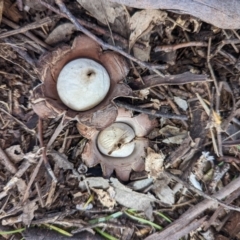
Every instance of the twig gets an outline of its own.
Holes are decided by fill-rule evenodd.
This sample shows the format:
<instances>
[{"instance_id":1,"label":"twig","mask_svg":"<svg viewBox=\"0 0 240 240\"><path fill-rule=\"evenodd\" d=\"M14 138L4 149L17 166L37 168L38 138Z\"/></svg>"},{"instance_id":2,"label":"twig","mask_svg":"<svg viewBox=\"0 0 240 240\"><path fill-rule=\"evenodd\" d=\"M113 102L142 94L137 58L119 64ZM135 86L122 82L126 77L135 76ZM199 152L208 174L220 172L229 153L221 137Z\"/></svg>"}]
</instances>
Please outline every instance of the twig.
<instances>
[{"instance_id":1,"label":"twig","mask_svg":"<svg viewBox=\"0 0 240 240\"><path fill-rule=\"evenodd\" d=\"M53 143L59 135L63 129L70 121L67 121L66 123L65 116L66 115L63 115L61 120L59 124L55 130L54 134L51 137L47 145L48 150L52 145Z\"/></svg>"},{"instance_id":2,"label":"twig","mask_svg":"<svg viewBox=\"0 0 240 240\"><path fill-rule=\"evenodd\" d=\"M230 37L227 32L223 29L222 30L222 31L228 40L230 39ZM239 51L237 47L236 47L234 43L231 43L232 46L236 52L237 53L239 53Z\"/></svg>"},{"instance_id":3,"label":"twig","mask_svg":"<svg viewBox=\"0 0 240 240\"><path fill-rule=\"evenodd\" d=\"M213 70L210 62L210 58L211 46L211 36L209 39L208 46L207 59L208 67L210 71L212 77L216 88L217 94L220 95L220 91L219 90L217 81Z\"/></svg>"},{"instance_id":4,"label":"twig","mask_svg":"<svg viewBox=\"0 0 240 240\"><path fill-rule=\"evenodd\" d=\"M176 176L166 171L163 173L165 174L170 178L181 184L185 187L191 190L201 196L207 199L211 200L220 205L228 209L240 212L240 207L230 206L226 204L220 200L213 196L211 196L201 191L193 186L182 180Z\"/></svg>"},{"instance_id":5,"label":"twig","mask_svg":"<svg viewBox=\"0 0 240 240\"><path fill-rule=\"evenodd\" d=\"M141 61L122 50L117 47L111 45L107 43L106 43L92 33L80 24L78 21L66 7L62 0L55 0L56 4L58 5L62 12L66 14L71 22L74 24L77 29L78 30L82 32L95 41L100 45L104 47L105 49L109 49L114 51L117 52L130 60L131 60L141 66L150 70L163 77L164 75L157 70L158 69L162 69L162 66L160 65L156 65L152 66L152 65Z\"/></svg>"},{"instance_id":6,"label":"twig","mask_svg":"<svg viewBox=\"0 0 240 240\"><path fill-rule=\"evenodd\" d=\"M33 130L29 129L26 125L16 118L2 108L0 108L0 111L7 115L17 123L27 132L33 136L37 135L35 134L37 133Z\"/></svg>"},{"instance_id":7,"label":"twig","mask_svg":"<svg viewBox=\"0 0 240 240\"><path fill-rule=\"evenodd\" d=\"M222 157L218 158L218 161L223 161L229 163L235 163L240 164L240 159L236 157L232 156L228 156L224 155L225 156L220 156Z\"/></svg>"},{"instance_id":8,"label":"twig","mask_svg":"<svg viewBox=\"0 0 240 240\"><path fill-rule=\"evenodd\" d=\"M210 56L210 59L214 57L214 56L218 54L218 53L225 45L235 43L233 44L238 44L240 43L240 39L231 39L227 40L222 40L221 42L216 49Z\"/></svg>"},{"instance_id":9,"label":"twig","mask_svg":"<svg viewBox=\"0 0 240 240\"><path fill-rule=\"evenodd\" d=\"M28 31L32 29L35 29L40 27L44 25L52 22L52 19L48 18L50 17L46 17L40 20L27 25L19 28L15 30L8 31L1 34L0 35L0 39L3 38L18 34L27 32Z\"/></svg>"},{"instance_id":10,"label":"twig","mask_svg":"<svg viewBox=\"0 0 240 240\"><path fill-rule=\"evenodd\" d=\"M57 180L54 174L54 173L51 168L50 164L49 164L46 152L47 152L47 148L45 146L44 148L43 137L43 132L42 119L39 118L38 131L39 137L40 147L43 148L42 156L44 164L49 174L54 182L57 182Z\"/></svg>"},{"instance_id":11,"label":"twig","mask_svg":"<svg viewBox=\"0 0 240 240\"><path fill-rule=\"evenodd\" d=\"M159 233L155 233L145 239L146 240L164 239L169 236L171 236L172 232L179 231L183 226L187 225L192 221L195 219L206 210L211 207L215 206L215 202L211 200L207 199L206 199L201 202L196 205L195 205L184 213L180 218L171 224L165 229L161 232ZM217 199L222 199L228 196L239 188L240 184L240 177L238 177L212 196Z\"/></svg>"},{"instance_id":12,"label":"twig","mask_svg":"<svg viewBox=\"0 0 240 240\"><path fill-rule=\"evenodd\" d=\"M36 182L35 185L35 187L37 191L39 202L42 208L44 208L43 198L41 192L40 187L38 182Z\"/></svg>"},{"instance_id":13,"label":"twig","mask_svg":"<svg viewBox=\"0 0 240 240\"><path fill-rule=\"evenodd\" d=\"M159 86L159 88L162 92L164 96L168 102L169 104L172 108L174 112L178 115L180 115L180 113L177 107L170 97L168 97L167 93L166 95L166 90L167 88L163 86ZM183 120L181 119L182 124L187 128L188 128L188 124Z\"/></svg>"},{"instance_id":14,"label":"twig","mask_svg":"<svg viewBox=\"0 0 240 240\"><path fill-rule=\"evenodd\" d=\"M90 22L86 21L83 19L77 18L78 22L85 27L86 27L93 30L99 34L101 34L105 36L111 36L116 40L123 43L126 48L128 47L128 40L127 40L120 35L117 34L112 32L112 34L107 30L97 25ZM68 18L68 16L57 9L51 5L41 0L39 0L40 3L47 8L59 15L63 17ZM144 49L147 47L143 44L139 43L135 43L135 45L134 46L140 49Z\"/></svg>"},{"instance_id":15,"label":"twig","mask_svg":"<svg viewBox=\"0 0 240 240\"><path fill-rule=\"evenodd\" d=\"M196 219L191 222L187 225L183 226L182 228L177 231L174 231L171 235L167 236L164 240L176 240L180 239L184 236L185 236L191 232L197 230L205 221L207 217L205 216L199 219Z\"/></svg>"},{"instance_id":16,"label":"twig","mask_svg":"<svg viewBox=\"0 0 240 240\"><path fill-rule=\"evenodd\" d=\"M236 30L232 29L231 31L233 32L236 37L240 40L240 37Z\"/></svg>"},{"instance_id":17,"label":"twig","mask_svg":"<svg viewBox=\"0 0 240 240\"><path fill-rule=\"evenodd\" d=\"M44 42L36 37L35 35L30 32L24 32L26 33L22 33L30 39L35 42L39 45L41 45L36 47L40 48L43 51L45 51L45 49L49 50L52 50L52 48ZM4 17L2 19L2 23L3 23L10 27L14 29L18 29L20 27L17 24L9 20ZM41 48L39 47L41 46L43 47L46 49ZM35 44L31 44L34 46L35 46Z\"/></svg>"},{"instance_id":18,"label":"twig","mask_svg":"<svg viewBox=\"0 0 240 240\"><path fill-rule=\"evenodd\" d=\"M183 33L188 42L190 42L190 39L188 34L185 30ZM191 45L190 47L195 57L197 54L195 50Z\"/></svg>"},{"instance_id":19,"label":"twig","mask_svg":"<svg viewBox=\"0 0 240 240\"><path fill-rule=\"evenodd\" d=\"M133 105L121 102L117 100L115 101L114 101L119 107L123 107L130 110L147 114L148 115L156 117L162 117L170 119L186 120L189 118L185 115L179 115L163 113L159 111L155 110L143 109L140 107Z\"/></svg>"},{"instance_id":20,"label":"twig","mask_svg":"<svg viewBox=\"0 0 240 240\"><path fill-rule=\"evenodd\" d=\"M204 231L207 231L209 227L213 224L218 216L222 210L223 210L225 209L221 206L219 206L215 211L214 213L208 221L204 226ZM229 196L227 198L224 202L227 204L229 204L234 200L239 197L240 193L240 188L235 191Z\"/></svg>"},{"instance_id":21,"label":"twig","mask_svg":"<svg viewBox=\"0 0 240 240\"><path fill-rule=\"evenodd\" d=\"M34 60L29 56L27 52L18 47L13 41L8 38L6 38L5 41L6 43L10 43L9 46L11 46L13 49L15 51L27 62L35 68L36 66Z\"/></svg>"},{"instance_id":22,"label":"twig","mask_svg":"<svg viewBox=\"0 0 240 240\"><path fill-rule=\"evenodd\" d=\"M29 192L32 185L36 177L43 162L43 157L41 157L39 161L32 174L31 173L31 177L29 181L23 197L22 202L23 203L27 200L29 196Z\"/></svg>"},{"instance_id":23,"label":"twig","mask_svg":"<svg viewBox=\"0 0 240 240\"><path fill-rule=\"evenodd\" d=\"M215 128L217 133L217 137L218 149L219 156L223 156L222 145L222 133L221 135L222 130L220 126L216 123L216 127ZM220 97L217 93L216 96L216 100L215 109L217 114L218 115L214 117L217 118L219 116L220 116L219 106L220 104ZM221 92L222 85L220 82L220 90ZM215 122L217 122L216 120L215 118Z\"/></svg>"},{"instance_id":24,"label":"twig","mask_svg":"<svg viewBox=\"0 0 240 240\"><path fill-rule=\"evenodd\" d=\"M2 149L0 146L0 162L5 166L7 170L13 174L15 174L17 172L17 168L15 166L10 160L3 150Z\"/></svg>"},{"instance_id":25,"label":"twig","mask_svg":"<svg viewBox=\"0 0 240 240\"><path fill-rule=\"evenodd\" d=\"M194 41L193 42L189 42L181 43L173 45L164 45L155 47L154 52L157 52L162 51L167 52L176 51L178 49L183 48L196 46L197 47L207 47L208 45L208 44L204 42L200 42Z\"/></svg>"}]
</instances>

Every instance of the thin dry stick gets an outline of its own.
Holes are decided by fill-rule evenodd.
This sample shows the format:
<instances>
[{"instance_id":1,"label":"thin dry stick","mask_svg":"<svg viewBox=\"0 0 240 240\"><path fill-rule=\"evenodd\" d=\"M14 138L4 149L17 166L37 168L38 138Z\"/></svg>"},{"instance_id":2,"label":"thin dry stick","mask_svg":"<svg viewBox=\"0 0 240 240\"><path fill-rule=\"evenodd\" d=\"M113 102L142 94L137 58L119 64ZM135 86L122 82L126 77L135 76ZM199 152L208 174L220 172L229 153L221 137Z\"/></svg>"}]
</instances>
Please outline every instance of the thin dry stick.
<instances>
[{"instance_id":1,"label":"thin dry stick","mask_svg":"<svg viewBox=\"0 0 240 240\"><path fill-rule=\"evenodd\" d=\"M36 135L36 132L33 130L29 129L26 125L16 118L2 108L0 108L0 111L7 115L22 127L25 131L34 136Z\"/></svg>"},{"instance_id":2,"label":"thin dry stick","mask_svg":"<svg viewBox=\"0 0 240 240\"><path fill-rule=\"evenodd\" d=\"M167 90L166 86L165 88L162 86L160 86L159 89L161 89L163 94L164 94L164 96L168 102L169 104L172 108L174 112L178 115L180 115L180 113L177 107L170 97L169 98L167 94L166 93L166 88ZM182 124L187 128L188 128L188 124L182 119L181 120Z\"/></svg>"},{"instance_id":3,"label":"thin dry stick","mask_svg":"<svg viewBox=\"0 0 240 240\"><path fill-rule=\"evenodd\" d=\"M195 205L184 213L180 218L171 224L165 229L161 232L159 233L155 233L145 239L146 240L164 239L172 234L172 232L179 231L183 226L188 225L191 221L195 219L207 209L212 207L216 204L213 200L206 199L201 202L196 205ZM212 196L217 199L222 199L228 196L239 188L240 184L240 177L238 177Z\"/></svg>"},{"instance_id":4,"label":"thin dry stick","mask_svg":"<svg viewBox=\"0 0 240 240\"><path fill-rule=\"evenodd\" d=\"M223 210L225 209L221 206L219 206L215 211L214 213L208 221L204 226L204 231L207 231L209 227L213 224L222 210ZM234 200L239 197L240 193L240 188L235 191L229 196L227 198L225 201L226 204L229 204Z\"/></svg>"},{"instance_id":5,"label":"thin dry stick","mask_svg":"<svg viewBox=\"0 0 240 240\"><path fill-rule=\"evenodd\" d=\"M222 30L222 31L228 40L229 38L230 40L230 37L227 32L223 29ZM239 50L238 49L234 43L231 43L232 46L237 53L239 53Z\"/></svg>"},{"instance_id":6,"label":"thin dry stick","mask_svg":"<svg viewBox=\"0 0 240 240\"><path fill-rule=\"evenodd\" d=\"M218 53L225 45L235 43L233 44L238 44L240 43L240 39L230 39L228 40L222 40L221 42L216 49L211 55L210 53L210 59L214 57L214 56L218 54Z\"/></svg>"},{"instance_id":7,"label":"thin dry stick","mask_svg":"<svg viewBox=\"0 0 240 240\"><path fill-rule=\"evenodd\" d=\"M213 70L210 62L210 58L211 46L211 36L209 39L208 45L207 60L209 71L210 69L211 76L213 79L216 89L218 95L220 95L220 91L219 90L217 81Z\"/></svg>"},{"instance_id":8,"label":"thin dry stick","mask_svg":"<svg viewBox=\"0 0 240 240\"><path fill-rule=\"evenodd\" d=\"M51 137L47 145L48 150L52 145L53 143L59 135L65 126L69 123L70 123L70 121L66 121L65 119L65 115L63 114L62 118L59 124L55 130L54 134Z\"/></svg>"},{"instance_id":9,"label":"thin dry stick","mask_svg":"<svg viewBox=\"0 0 240 240\"><path fill-rule=\"evenodd\" d=\"M236 31L237 30L232 29L231 31L233 32L236 37L240 40L240 36L239 35Z\"/></svg>"},{"instance_id":10,"label":"thin dry stick","mask_svg":"<svg viewBox=\"0 0 240 240\"><path fill-rule=\"evenodd\" d=\"M34 162L29 160L25 159L14 176L15 177L11 178L5 186L4 189L4 191L0 192L0 200L6 196L8 195L8 191L14 187L16 183L16 179L17 181L27 170Z\"/></svg>"},{"instance_id":11,"label":"thin dry stick","mask_svg":"<svg viewBox=\"0 0 240 240\"><path fill-rule=\"evenodd\" d=\"M190 42L190 39L187 32L185 30L183 33L188 42ZM191 45L190 47L195 57L197 54L195 50Z\"/></svg>"},{"instance_id":12,"label":"thin dry stick","mask_svg":"<svg viewBox=\"0 0 240 240\"><path fill-rule=\"evenodd\" d=\"M37 46L37 47L42 50L40 51L45 51L45 49L48 49L46 50L51 50L52 48L44 42L36 37L35 35L30 32L24 32L26 33L22 33L30 39L38 44L39 46ZM3 23L10 27L14 29L19 29L19 26L15 23L9 20L4 17L2 19L2 23ZM36 44L34 42L33 46L34 48ZM44 47L45 48L44 50L42 47ZM31 44L30 42L29 44ZM41 48L40 46L41 46L42 46Z\"/></svg>"},{"instance_id":13,"label":"thin dry stick","mask_svg":"<svg viewBox=\"0 0 240 240\"><path fill-rule=\"evenodd\" d=\"M207 47L208 45L207 43L203 42L191 41L193 42L178 43L180 44L170 45L164 45L155 47L154 51L157 52L161 51L168 52L175 51L182 48L191 47L195 46L196 47Z\"/></svg>"},{"instance_id":14,"label":"thin dry stick","mask_svg":"<svg viewBox=\"0 0 240 240\"><path fill-rule=\"evenodd\" d=\"M221 135L222 130L220 125L216 125L215 130L216 128L217 136L218 150L219 156L223 156L222 145L222 133ZM219 109L220 101L220 97L217 93L216 95L216 99L215 110L216 110L217 116L214 117L217 118L218 118L218 115L220 119L220 113ZM222 85L220 82L220 92L221 90ZM215 121L217 120L219 119L215 119Z\"/></svg>"},{"instance_id":15,"label":"thin dry stick","mask_svg":"<svg viewBox=\"0 0 240 240\"><path fill-rule=\"evenodd\" d=\"M165 76L156 69L162 69L162 66L160 65L152 65L141 61L127 53L117 47L111 45L107 43L106 43L92 33L80 24L78 21L66 7L62 0L55 0L56 4L58 5L62 12L66 14L71 22L74 24L77 29L78 30L82 32L95 41L100 45L104 47L105 49L109 49L114 51L117 52L130 60L131 60L141 66L150 70L163 77Z\"/></svg>"},{"instance_id":16,"label":"thin dry stick","mask_svg":"<svg viewBox=\"0 0 240 240\"><path fill-rule=\"evenodd\" d=\"M46 151L47 153L47 149L48 148L44 147L43 138L43 128L42 119L39 118L38 130L39 136L40 147L43 148L42 156L44 163L45 167L47 170L49 174L55 183L56 181L57 183L57 180L54 174L48 161Z\"/></svg>"},{"instance_id":17,"label":"thin dry stick","mask_svg":"<svg viewBox=\"0 0 240 240\"><path fill-rule=\"evenodd\" d=\"M202 226L202 225L205 221L207 217L205 216L199 219L196 219L191 222L187 225L183 226L183 228L178 230L179 231L174 231L171 235L167 236L164 240L177 240L181 239L181 237L185 236L191 232L196 230L197 229Z\"/></svg>"},{"instance_id":18,"label":"thin dry stick","mask_svg":"<svg viewBox=\"0 0 240 240\"><path fill-rule=\"evenodd\" d=\"M213 196L211 196L201 191L193 186L182 180L176 176L166 171L163 173L165 174L170 178L176 181L181 184L185 187L193 191L199 195L207 199L211 200L220 205L228 209L233 210L240 212L240 207L230 206L226 204L220 200Z\"/></svg>"},{"instance_id":19,"label":"thin dry stick","mask_svg":"<svg viewBox=\"0 0 240 240\"><path fill-rule=\"evenodd\" d=\"M43 198L42 195L40 187L37 181L35 184L35 187L37 191L39 202L42 208L44 208Z\"/></svg>"},{"instance_id":20,"label":"thin dry stick","mask_svg":"<svg viewBox=\"0 0 240 240\"><path fill-rule=\"evenodd\" d=\"M5 42L9 44L12 48L15 51L27 62L35 68L36 66L34 60L29 56L27 52L18 47L11 39L7 38L5 38Z\"/></svg>"},{"instance_id":21,"label":"thin dry stick","mask_svg":"<svg viewBox=\"0 0 240 240\"><path fill-rule=\"evenodd\" d=\"M7 170L13 174L15 174L17 172L17 168L15 166L10 160L3 150L2 149L0 146L0 162L5 166Z\"/></svg>"},{"instance_id":22,"label":"thin dry stick","mask_svg":"<svg viewBox=\"0 0 240 240\"><path fill-rule=\"evenodd\" d=\"M46 17L40 20L27 25L19 28L15 30L8 31L1 34L0 35L0 39L3 38L18 34L27 32L28 31L32 29L35 29L40 27L44 25L52 22L52 19L48 17Z\"/></svg>"},{"instance_id":23,"label":"thin dry stick","mask_svg":"<svg viewBox=\"0 0 240 240\"><path fill-rule=\"evenodd\" d=\"M23 197L22 202L23 203L28 199L29 195L29 191L36 177L43 162L43 157L41 157L31 176L30 180L25 191L25 193Z\"/></svg>"},{"instance_id":24,"label":"thin dry stick","mask_svg":"<svg viewBox=\"0 0 240 240\"><path fill-rule=\"evenodd\" d=\"M170 119L187 120L188 118L187 116L183 115L170 114L159 112L161 111L147 109L143 109L140 107L133 105L121 102L119 100L115 100L117 101L113 101L120 107L123 107L130 110L147 114L148 115L156 117L162 117Z\"/></svg>"}]
</instances>

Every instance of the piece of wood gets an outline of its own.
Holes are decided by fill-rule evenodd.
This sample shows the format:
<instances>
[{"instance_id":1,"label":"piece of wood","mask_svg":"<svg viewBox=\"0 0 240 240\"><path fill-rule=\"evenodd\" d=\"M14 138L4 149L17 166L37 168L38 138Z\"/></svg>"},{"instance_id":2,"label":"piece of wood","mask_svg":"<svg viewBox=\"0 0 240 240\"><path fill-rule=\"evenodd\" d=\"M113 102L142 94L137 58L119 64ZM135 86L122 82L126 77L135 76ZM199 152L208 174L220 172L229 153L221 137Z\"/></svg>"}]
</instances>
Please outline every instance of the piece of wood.
<instances>
[{"instance_id":1,"label":"piece of wood","mask_svg":"<svg viewBox=\"0 0 240 240\"><path fill-rule=\"evenodd\" d=\"M164 9L173 12L181 14L188 14L198 18L206 22L216 26L220 28L227 29L236 29L240 28L240 1L236 0L227 0L229 1L223 0L194 0L196 1L188 0L183 0L179 1L173 0L110 0L117 3L122 4L136 8L147 9Z\"/></svg>"},{"instance_id":2,"label":"piece of wood","mask_svg":"<svg viewBox=\"0 0 240 240\"><path fill-rule=\"evenodd\" d=\"M161 232L155 233L144 239L146 240L165 239L169 236L174 232L178 231L184 227L186 225L187 225L195 219L206 210L216 205L217 204L213 201L208 199L203 200L203 201L192 207L188 210L178 219ZM221 200L221 199L225 198L238 189L240 185L240 177L238 177L223 188L218 192L214 194L213 193L213 197Z\"/></svg>"}]
</instances>

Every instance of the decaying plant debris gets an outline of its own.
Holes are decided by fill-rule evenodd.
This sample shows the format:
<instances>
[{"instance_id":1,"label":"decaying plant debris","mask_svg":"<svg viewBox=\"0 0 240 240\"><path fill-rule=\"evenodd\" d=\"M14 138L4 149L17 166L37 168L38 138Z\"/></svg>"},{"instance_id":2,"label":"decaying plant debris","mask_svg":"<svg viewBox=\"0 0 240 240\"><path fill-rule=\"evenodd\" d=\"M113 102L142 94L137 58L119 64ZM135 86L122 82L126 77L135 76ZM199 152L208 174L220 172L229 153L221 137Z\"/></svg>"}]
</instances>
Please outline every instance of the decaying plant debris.
<instances>
[{"instance_id":1,"label":"decaying plant debris","mask_svg":"<svg viewBox=\"0 0 240 240\"><path fill-rule=\"evenodd\" d=\"M240 191L239 114L240 98L239 72L240 30L232 25L233 30L221 29L214 16L202 17L203 10L185 15L174 13L176 9L182 10L182 6L175 5L170 11L165 11L167 5L161 9L155 9L151 6L141 9L129 1L98 2L92 0L64 1L17 1L7 0L0 3L1 28L0 37L1 41L0 56L1 67L0 76L0 239L40 239L44 236L53 239L169 239L239 239L239 199ZM62 104L56 93L56 80L60 70L69 61L79 57L88 57L96 60L106 67L112 82L107 98L98 106L85 112L72 111ZM99 133L115 121L125 122L134 129L137 138L141 143L136 152L124 159L115 159L101 155L95 142ZM236 8L231 20L240 16ZM192 10L190 4L184 13ZM222 18L226 25L231 24ZM217 0L210 3L222 2Z\"/></svg>"}]
</instances>

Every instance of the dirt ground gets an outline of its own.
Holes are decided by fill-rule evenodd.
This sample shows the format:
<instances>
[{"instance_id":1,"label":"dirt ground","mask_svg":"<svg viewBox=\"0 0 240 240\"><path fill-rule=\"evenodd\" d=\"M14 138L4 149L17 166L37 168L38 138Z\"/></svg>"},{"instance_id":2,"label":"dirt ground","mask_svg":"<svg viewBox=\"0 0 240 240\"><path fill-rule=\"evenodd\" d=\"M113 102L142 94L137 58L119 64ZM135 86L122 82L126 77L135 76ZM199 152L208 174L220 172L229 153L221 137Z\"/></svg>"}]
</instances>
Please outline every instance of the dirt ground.
<instances>
[{"instance_id":1,"label":"dirt ground","mask_svg":"<svg viewBox=\"0 0 240 240\"><path fill-rule=\"evenodd\" d=\"M0 239L52 240L59 239L118 239L211 240L240 239L240 198L240 122L239 118L240 112L240 30L234 29L226 30L191 15L156 9L141 9L107 1L81 0L73 1L1 0L0 8L0 155ZM92 59L102 65L109 75L110 87L104 99L89 110L74 110L62 102L57 86L58 77L64 66L71 61L80 58ZM130 127L119 139L110 135L106 154L101 151L99 136L105 132L112 133L115 122L124 123ZM132 152L125 156L117 156L125 146L133 146ZM92 97L88 91L87 97L79 96L80 100L89 102ZM96 76L92 70L86 74L90 78ZM75 87L70 82L65 91ZM133 137L127 140L129 130Z\"/></svg>"}]
</instances>

